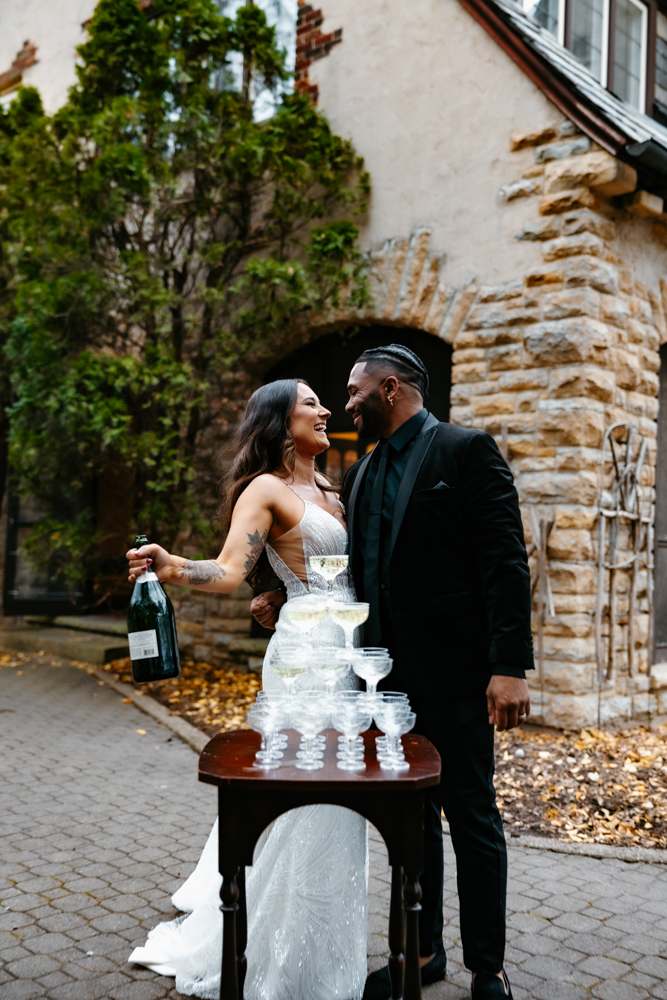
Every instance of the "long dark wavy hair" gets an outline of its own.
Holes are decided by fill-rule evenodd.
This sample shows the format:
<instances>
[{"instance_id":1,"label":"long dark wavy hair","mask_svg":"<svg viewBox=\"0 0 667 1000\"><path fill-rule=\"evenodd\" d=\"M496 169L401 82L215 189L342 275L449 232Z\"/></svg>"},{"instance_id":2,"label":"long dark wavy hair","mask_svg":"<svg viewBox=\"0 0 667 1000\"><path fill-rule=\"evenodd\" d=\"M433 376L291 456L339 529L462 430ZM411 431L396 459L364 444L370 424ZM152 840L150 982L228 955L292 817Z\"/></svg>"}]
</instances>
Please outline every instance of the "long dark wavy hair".
<instances>
[{"instance_id":1,"label":"long dark wavy hair","mask_svg":"<svg viewBox=\"0 0 667 1000\"><path fill-rule=\"evenodd\" d=\"M257 389L249 399L245 413L237 430L232 449L235 457L229 470L222 482L222 500L218 518L221 529L226 534L229 529L233 510L241 494L254 479L265 473L272 473L287 479L293 474L295 463L295 444L290 428L291 417L296 403L299 383L309 385L304 379L278 379ZM270 568L264 551L248 580L256 589L264 583ZM336 487L330 484L323 475L318 474L318 484L324 491L335 491Z\"/></svg>"}]
</instances>

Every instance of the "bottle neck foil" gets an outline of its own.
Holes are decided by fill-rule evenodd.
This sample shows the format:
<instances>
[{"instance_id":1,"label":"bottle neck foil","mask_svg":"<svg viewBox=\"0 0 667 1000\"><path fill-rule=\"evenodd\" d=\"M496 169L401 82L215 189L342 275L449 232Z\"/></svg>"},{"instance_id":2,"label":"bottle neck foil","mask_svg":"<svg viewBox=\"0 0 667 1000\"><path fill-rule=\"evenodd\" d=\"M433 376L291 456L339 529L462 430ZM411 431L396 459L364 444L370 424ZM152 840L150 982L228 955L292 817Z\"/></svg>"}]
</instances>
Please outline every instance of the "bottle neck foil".
<instances>
[{"instance_id":1,"label":"bottle neck foil","mask_svg":"<svg viewBox=\"0 0 667 1000\"><path fill-rule=\"evenodd\" d=\"M149 570L137 578L136 582L142 584L140 583L153 582L151 581L158 582L158 578L155 572Z\"/></svg>"}]
</instances>

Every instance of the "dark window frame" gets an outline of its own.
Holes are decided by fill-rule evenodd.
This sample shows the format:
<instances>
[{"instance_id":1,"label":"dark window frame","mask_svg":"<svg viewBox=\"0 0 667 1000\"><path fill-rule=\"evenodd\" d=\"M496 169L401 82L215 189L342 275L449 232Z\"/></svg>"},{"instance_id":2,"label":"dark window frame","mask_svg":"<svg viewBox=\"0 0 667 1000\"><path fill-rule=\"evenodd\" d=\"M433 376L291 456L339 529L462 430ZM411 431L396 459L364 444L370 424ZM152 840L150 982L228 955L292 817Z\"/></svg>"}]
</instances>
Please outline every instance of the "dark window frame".
<instances>
[{"instance_id":1,"label":"dark window frame","mask_svg":"<svg viewBox=\"0 0 667 1000\"><path fill-rule=\"evenodd\" d=\"M90 594L84 591L71 594L64 590L46 587L40 593L27 597L22 595L16 588L16 582L18 567L19 532L22 527L29 527L36 523L36 518L25 515L18 495L9 488L7 503L7 523L5 541L5 556L2 592L2 609L5 616L41 615L48 616L82 614L90 600Z\"/></svg>"}]
</instances>

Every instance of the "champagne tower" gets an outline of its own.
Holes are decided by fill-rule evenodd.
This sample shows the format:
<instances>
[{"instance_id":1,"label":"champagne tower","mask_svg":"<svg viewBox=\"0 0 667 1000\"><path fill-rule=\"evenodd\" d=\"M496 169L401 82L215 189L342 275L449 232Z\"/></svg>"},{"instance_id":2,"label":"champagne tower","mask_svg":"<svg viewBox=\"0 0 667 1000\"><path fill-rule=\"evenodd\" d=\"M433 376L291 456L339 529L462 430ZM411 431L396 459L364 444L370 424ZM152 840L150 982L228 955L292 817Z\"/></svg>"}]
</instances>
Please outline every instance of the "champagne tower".
<instances>
[{"instance_id":1,"label":"champagne tower","mask_svg":"<svg viewBox=\"0 0 667 1000\"><path fill-rule=\"evenodd\" d=\"M171 601L161 586L155 572L149 570L137 578L128 611L128 637L134 682L150 682L179 676L181 672L174 612ZM148 543L145 535L137 535L135 541L136 548Z\"/></svg>"}]
</instances>

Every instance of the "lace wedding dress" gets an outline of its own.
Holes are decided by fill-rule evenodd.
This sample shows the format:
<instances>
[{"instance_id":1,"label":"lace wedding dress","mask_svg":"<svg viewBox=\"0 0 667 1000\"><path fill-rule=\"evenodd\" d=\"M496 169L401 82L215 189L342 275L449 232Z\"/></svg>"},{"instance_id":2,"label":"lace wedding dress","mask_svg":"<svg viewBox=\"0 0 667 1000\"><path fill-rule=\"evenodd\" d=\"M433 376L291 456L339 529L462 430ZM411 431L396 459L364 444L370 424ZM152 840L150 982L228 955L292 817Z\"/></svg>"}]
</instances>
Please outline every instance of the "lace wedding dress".
<instances>
[{"instance_id":1,"label":"lace wedding dress","mask_svg":"<svg viewBox=\"0 0 667 1000\"><path fill-rule=\"evenodd\" d=\"M244 991L245 1000L361 1000L366 976L366 822L360 815L339 807L320 805L300 808L282 815L264 832L257 845L252 866L246 869L248 922L247 973ZM187 914L150 931L145 947L136 948L128 960L175 978L176 989L182 994L204 998L219 998L222 936L217 859L217 820L194 872L172 898L173 905ZM266 550L271 566L286 586L288 600L324 588L323 580L310 570L309 555L344 553L348 536L341 522L317 505L306 500L302 521ZM263 687L268 691L283 691L283 681L270 669L270 657L277 643L303 641L303 636L281 615L269 645L263 668ZM309 633L309 640L329 645L344 645L343 632L328 618ZM337 596L354 599L345 573L336 580ZM321 687L315 677L304 675L300 687ZM344 689L357 685L352 673L337 684Z\"/></svg>"}]
</instances>

